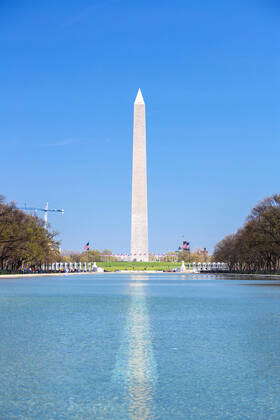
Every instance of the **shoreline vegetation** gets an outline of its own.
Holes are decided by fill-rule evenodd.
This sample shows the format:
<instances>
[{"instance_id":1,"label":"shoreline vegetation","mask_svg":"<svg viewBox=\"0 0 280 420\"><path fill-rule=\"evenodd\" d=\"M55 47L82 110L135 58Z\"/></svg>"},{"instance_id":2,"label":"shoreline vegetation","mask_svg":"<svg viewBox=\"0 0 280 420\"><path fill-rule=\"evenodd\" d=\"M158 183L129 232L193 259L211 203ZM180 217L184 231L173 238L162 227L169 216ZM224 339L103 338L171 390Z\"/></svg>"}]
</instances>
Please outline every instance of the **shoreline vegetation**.
<instances>
[{"instance_id":1,"label":"shoreline vegetation","mask_svg":"<svg viewBox=\"0 0 280 420\"><path fill-rule=\"evenodd\" d=\"M17 208L14 202L10 203L5 203L4 197L0 195L0 272L19 272L23 267L34 270L46 262L51 262L56 260L60 257L59 246L59 241L56 240L57 232L52 231L46 227L44 221L36 216L28 214Z\"/></svg>"},{"instance_id":2,"label":"shoreline vegetation","mask_svg":"<svg viewBox=\"0 0 280 420\"><path fill-rule=\"evenodd\" d=\"M244 225L236 233L227 236L216 245L213 256L213 260L222 261L228 264L229 271L233 273L243 273L276 274L280 272L280 194L276 194L264 199L253 208Z\"/></svg>"}]
</instances>

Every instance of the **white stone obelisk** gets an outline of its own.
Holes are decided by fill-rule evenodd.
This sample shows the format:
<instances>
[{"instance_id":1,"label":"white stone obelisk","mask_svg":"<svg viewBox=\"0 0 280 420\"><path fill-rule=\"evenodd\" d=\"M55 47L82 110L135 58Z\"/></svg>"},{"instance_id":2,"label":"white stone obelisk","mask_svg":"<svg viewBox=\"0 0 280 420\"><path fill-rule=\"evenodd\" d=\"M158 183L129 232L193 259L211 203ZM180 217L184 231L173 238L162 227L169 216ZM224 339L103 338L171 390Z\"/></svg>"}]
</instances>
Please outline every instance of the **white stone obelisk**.
<instances>
[{"instance_id":1,"label":"white stone obelisk","mask_svg":"<svg viewBox=\"0 0 280 420\"><path fill-rule=\"evenodd\" d=\"M131 225L131 261L149 261L148 242L148 221L147 198L147 184L146 131L145 103L140 89L139 88L134 104L133 142L132 184L132 202Z\"/></svg>"}]
</instances>

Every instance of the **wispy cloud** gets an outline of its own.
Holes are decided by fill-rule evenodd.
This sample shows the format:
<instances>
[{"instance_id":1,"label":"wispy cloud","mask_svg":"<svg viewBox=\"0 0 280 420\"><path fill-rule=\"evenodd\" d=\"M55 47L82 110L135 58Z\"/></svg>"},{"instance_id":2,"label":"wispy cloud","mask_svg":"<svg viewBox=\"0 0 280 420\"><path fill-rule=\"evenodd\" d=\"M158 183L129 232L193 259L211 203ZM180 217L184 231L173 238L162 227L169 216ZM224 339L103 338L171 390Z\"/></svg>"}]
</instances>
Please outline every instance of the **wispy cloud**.
<instances>
[{"instance_id":1,"label":"wispy cloud","mask_svg":"<svg viewBox=\"0 0 280 420\"><path fill-rule=\"evenodd\" d=\"M72 144L79 143L79 140L77 139L68 138L70 139L66 139L54 142L47 143L40 145L43 147L60 147L67 146Z\"/></svg>"},{"instance_id":2,"label":"wispy cloud","mask_svg":"<svg viewBox=\"0 0 280 420\"><path fill-rule=\"evenodd\" d=\"M62 25L63 28L71 27L71 26L80 22L84 19L86 19L90 14L92 12L95 10L101 9L107 6L107 5L114 4L120 0L104 0L102 1L97 1L93 4L85 8L80 10L80 12L75 15L71 17L65 22Z\"/></svg>"}]
</instances>

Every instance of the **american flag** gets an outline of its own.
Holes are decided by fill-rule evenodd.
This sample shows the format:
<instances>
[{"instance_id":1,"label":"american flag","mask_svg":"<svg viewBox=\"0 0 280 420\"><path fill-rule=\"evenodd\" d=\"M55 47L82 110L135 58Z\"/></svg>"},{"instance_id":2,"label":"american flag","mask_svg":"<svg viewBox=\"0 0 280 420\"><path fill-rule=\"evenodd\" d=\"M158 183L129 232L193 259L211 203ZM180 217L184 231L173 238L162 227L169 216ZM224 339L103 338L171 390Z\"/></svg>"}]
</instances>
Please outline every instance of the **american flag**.
<instances>
[{"instance_id":1,"label":"american flag","mask_svg":"<svg viewBox=\"0 0 280 420\"><path fill-rule=\"evenodd\" d=\"M89 243L88 241L84 246L84 250L89 251L90 248Z\"/></svg>"},{"instance_id":2,"label":"american flag","mask_svg":"<svg viewBox=\"0 0 280 420\"><path fill-rule=\"evenodd\" d=\"M185 250L190 250L190 243L186 241L183 241L182 249Z\"/></svg>"}]
</instances>

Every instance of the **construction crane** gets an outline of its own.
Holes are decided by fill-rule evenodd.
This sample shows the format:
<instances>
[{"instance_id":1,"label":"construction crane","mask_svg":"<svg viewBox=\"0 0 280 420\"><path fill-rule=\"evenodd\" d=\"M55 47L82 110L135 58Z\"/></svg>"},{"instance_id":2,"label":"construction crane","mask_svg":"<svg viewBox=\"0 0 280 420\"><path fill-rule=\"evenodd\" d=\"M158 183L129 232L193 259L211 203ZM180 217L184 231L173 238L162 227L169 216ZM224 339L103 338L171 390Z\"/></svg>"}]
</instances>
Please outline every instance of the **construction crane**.
<instances>
[{"instance_id":1,"label":"construction crane","mask_svg":"<svg viewBox=\"0 0 280 420\"><path fill-rule=\"evenodd\" d=\"M62 216L64 213L64 209L49 209L49 207L48 203L46 203L44 208L27 207L25 204L25 207L19 207L19 209L29 211L33 211L36 213L37 211L44 212L44 222L45 228L47 228L48 222L48 213L52 212L60 213Z\"/></svg>"}]
</instances>

